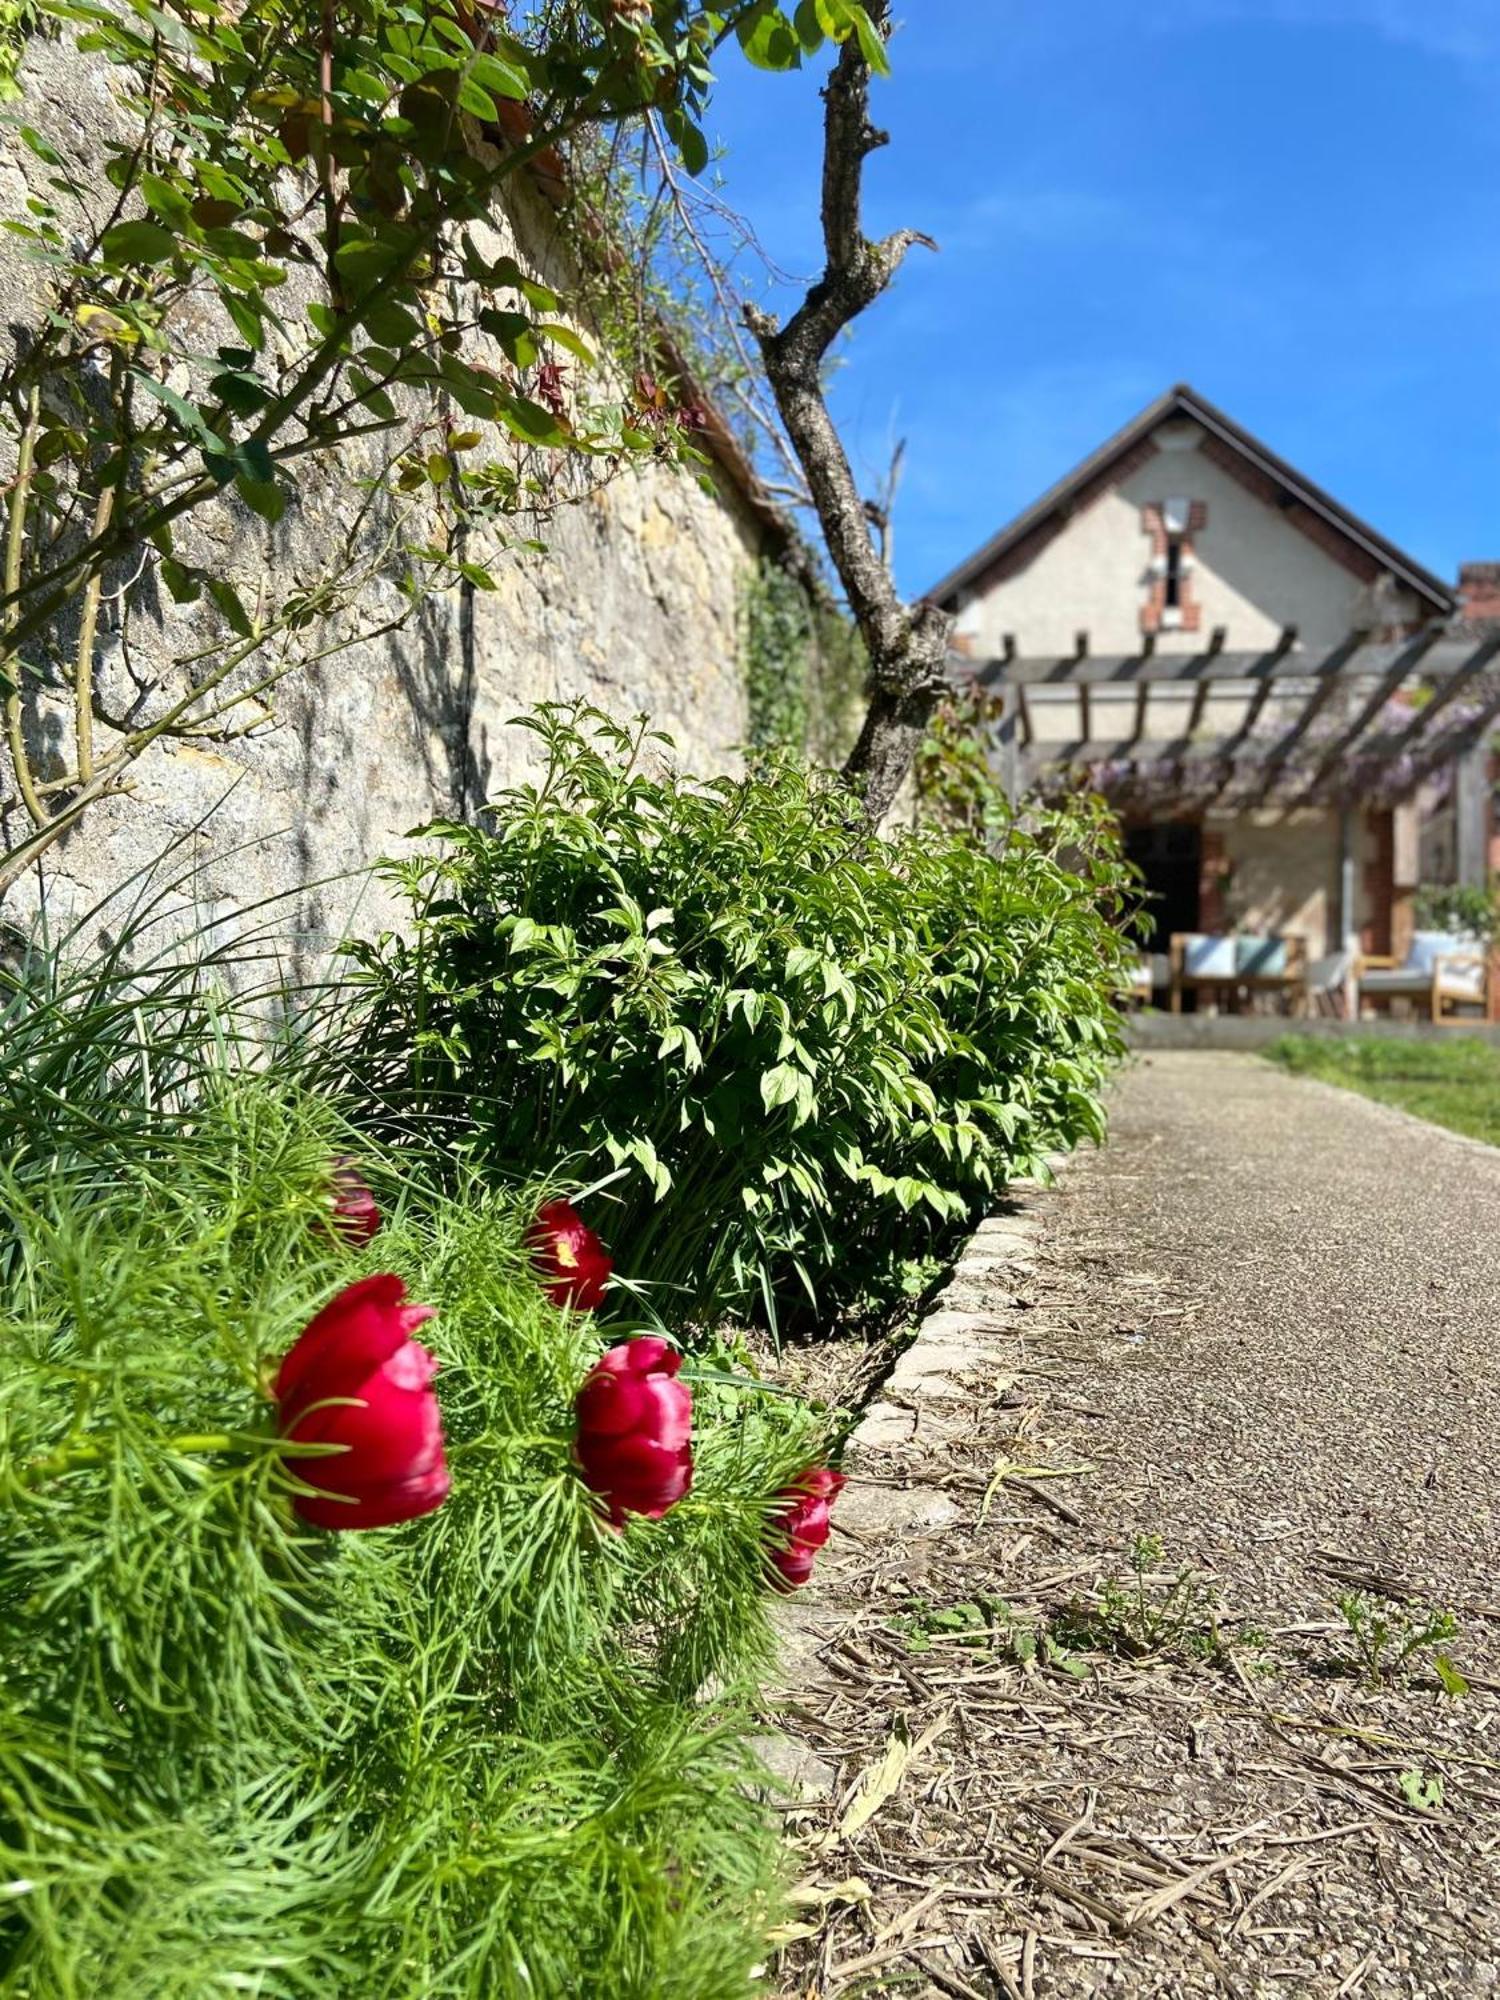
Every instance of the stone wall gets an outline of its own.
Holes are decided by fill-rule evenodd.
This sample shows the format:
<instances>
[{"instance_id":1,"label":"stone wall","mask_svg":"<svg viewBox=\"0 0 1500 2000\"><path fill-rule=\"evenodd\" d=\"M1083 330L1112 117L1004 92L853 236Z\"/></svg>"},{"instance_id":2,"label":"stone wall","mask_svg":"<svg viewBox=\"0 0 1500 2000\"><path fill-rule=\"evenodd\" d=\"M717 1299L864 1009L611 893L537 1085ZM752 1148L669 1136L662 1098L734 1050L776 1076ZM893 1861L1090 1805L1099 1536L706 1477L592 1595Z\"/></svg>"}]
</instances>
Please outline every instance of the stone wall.
<instances>
[{"instance_id":1,"label":"stone wall","mask_svg":"<svg viewBox=\"0 0 1500 2000\"><path fill-rule=\"evenodd\" d=\"M715 462L707 492L693 472L662 461L625 469L516 531L546 541L545 554L511 551L490 565L499 588L429 600L400 631L335 654L278 689L275 722L248 740L217 745L158 743L140 763L132 792L97 806L45 859L49 898L57 915L82 907L177 842L176 868L198 859L198 900L209 915L296 890L277 918L315 955L353 923L365 929L390 913L384 891L364 878L329 882L400 848L403 834L430 815L465 812L527 772L531 738L510 720L538 700L584 697L621 718L643 711L676 739L682 763L702 773L736 771L747 722L738 625L746 572L778 536L774 518L730 455ZM359 499L358 461L303 471L295 503L274 531L229 500L191 528L190 559L219 566L251 604L262 581L318 573ZM60 41L39 40L27 52L22 116L72 153L82 140L101 154L105 134L122 119L105 70ZM129 610L128 651L107 591L95 671L113 705L128 704L140 677L189 647L203 618L156 593L149 566L139 579L120 578ZM556 214L531 188L518 196L497 242L563 293L572 275ZM22 340L42 307L41 274L0 237L0 298L11 340ZM17 214L41 168L8 129L0 134L0 214ZM376 577L360 604L365 629L401 606L394 581ZM37 899L35 872L6 898L5 915L15 920ZM27 717L35 741L59 724L43 699ZM11 790L0 765L0 797Z\"/></svg>"}]
</instances>

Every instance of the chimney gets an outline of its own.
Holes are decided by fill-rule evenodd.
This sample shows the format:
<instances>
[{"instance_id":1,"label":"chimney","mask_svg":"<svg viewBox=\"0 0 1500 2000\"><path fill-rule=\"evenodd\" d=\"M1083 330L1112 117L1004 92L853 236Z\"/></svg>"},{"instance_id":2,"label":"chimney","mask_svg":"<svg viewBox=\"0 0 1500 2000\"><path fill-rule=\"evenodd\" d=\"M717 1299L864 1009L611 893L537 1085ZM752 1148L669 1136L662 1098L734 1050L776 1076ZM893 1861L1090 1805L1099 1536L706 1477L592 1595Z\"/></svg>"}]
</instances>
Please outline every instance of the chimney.
<instances>
[{"instance_id":1,"label":"chimney","mask_svg":"<svg viewBox=\"0 0 1500 2000\"><path fill-rule=\"evenodd\" d=\"M1461 614L1467 624L1480 627L1500 627L1500 561L1477 561L1462 564L1459 571L1458 592Z\"/></svg>"}]
</instances>

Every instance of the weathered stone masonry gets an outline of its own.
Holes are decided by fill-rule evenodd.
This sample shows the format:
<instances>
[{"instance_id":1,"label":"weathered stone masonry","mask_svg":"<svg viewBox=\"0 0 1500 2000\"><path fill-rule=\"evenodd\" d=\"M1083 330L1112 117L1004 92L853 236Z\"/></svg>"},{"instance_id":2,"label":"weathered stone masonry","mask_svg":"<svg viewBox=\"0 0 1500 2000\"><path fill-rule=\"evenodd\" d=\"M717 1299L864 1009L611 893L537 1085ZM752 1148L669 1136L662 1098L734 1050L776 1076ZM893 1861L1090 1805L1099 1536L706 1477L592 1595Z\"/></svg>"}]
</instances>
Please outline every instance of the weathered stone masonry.
<instances>
[{"instance_id":1,"label":"weathered stone masonry","mask_svg":"<svg viewBox=\"0 0 1500 2000\"><path fill-rule=\"evenodd\" d=\"M644 711L676 739L683 764L706 773L736 770L747 725L738 625L745 573L778 538L775 517L732 452L722 451L706 493L691 471L656 463L624 471L588 496L562 506L534 530L547 544L546 554L509 553L491 566L499 589L433 599L395 635L341 653L277 691L277 726L243 743L156 745L140 764L133 793L101 804L46 859L49 894L58 913L82 907L177 839L201 858L200 905L211 917L290 889L300 893L285 922L316 953L354 922L365 928L389 915L382 890L364 879L315 886L400 848L403 834L429 816L470 809L529 769L533 739L508 724L536 701L583 696L620 718ZM219 509L186 553L231 575L249 604L261 578L316 573L346 510L357 503L355 460L301 471L297 499L275 531L241 510ZM34 41L23 71L25 119L75 152L81 131L98 145L121 118L107 71L59 41ZM200 614L141 594L132 599L129 662L122 660L117 618L101 618L98 670L100 689L130 697L130 679L188 649ZM572 277L560 219L532 188L519 194L497 241L566 295ZM7 238L0 240L0 301L12 341L22 339L41 308L41 277ZM0 133L0 213L17 214L40 168L10 130ZM374 585L363 607L367 626L398 608L394 585ZM17 917L36 896L30 881L8 898L6 916ZM45 701L29 720L43 741L48 725Z\"/></svg>"}]
</instances>

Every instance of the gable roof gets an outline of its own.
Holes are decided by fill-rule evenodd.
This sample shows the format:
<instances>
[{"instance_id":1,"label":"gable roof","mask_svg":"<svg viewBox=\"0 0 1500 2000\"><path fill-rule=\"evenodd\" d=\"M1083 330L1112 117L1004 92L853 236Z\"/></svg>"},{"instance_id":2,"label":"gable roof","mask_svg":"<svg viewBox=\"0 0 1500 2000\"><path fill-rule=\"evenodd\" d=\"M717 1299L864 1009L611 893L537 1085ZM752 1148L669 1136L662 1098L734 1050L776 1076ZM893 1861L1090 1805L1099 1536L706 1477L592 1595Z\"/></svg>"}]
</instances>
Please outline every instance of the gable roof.
<instances>
[{"instance_id":1,"label":"gable roof","mask_svg":"<svg viewBox=\"0 0 1500 2000\"><path fill-rule=\"evenodd\" d=\"M1306 512L1301 516L1317 539L1332 538L1376 573L1386 570L1444 616L1456 608L1455 591L1326 493L1186 384L1179 383L1158 398L928 591L927 599L943 605L1018 548L1025 538L1051 526L1062 526L1077 504L1110 483L1110 474L1120 461L1143 446L1158 427L1177 418L1192 419L1260 486L1273 488L1276 505Z\"/></svg>"}]
</instances>

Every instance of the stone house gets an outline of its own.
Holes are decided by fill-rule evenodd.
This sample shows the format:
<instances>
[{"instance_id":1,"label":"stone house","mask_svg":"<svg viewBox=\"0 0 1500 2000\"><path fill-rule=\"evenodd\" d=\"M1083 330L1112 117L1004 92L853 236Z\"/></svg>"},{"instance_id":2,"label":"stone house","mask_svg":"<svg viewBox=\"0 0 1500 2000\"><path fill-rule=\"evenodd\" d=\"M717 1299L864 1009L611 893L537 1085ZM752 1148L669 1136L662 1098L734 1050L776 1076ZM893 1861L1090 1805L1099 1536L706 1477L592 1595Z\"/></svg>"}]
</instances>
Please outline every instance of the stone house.
<instances>
[{"instance_id":1,"label":"stone house","mask_svg":"<svg viewBox=\"0 0 1500 2000\"><path fill-rule=\"evenodd\" d=\"M1492 791L1488 735L1500 713L1500 689L1486 667L1500 646L1500 567L1470 564L1456 587L1435 576L1185 384L1160 397L932 588L930 597L954 613L955 676L996 696L995 754L1012 789L1089 785L1113 796L1153 901L1158 950L1173 932L1232 928L1302 937L1312 958L1354 942L1366 951L1404 952L1423 866L1482 881L1489 863Z\"/></svg>"}]
</instances>

